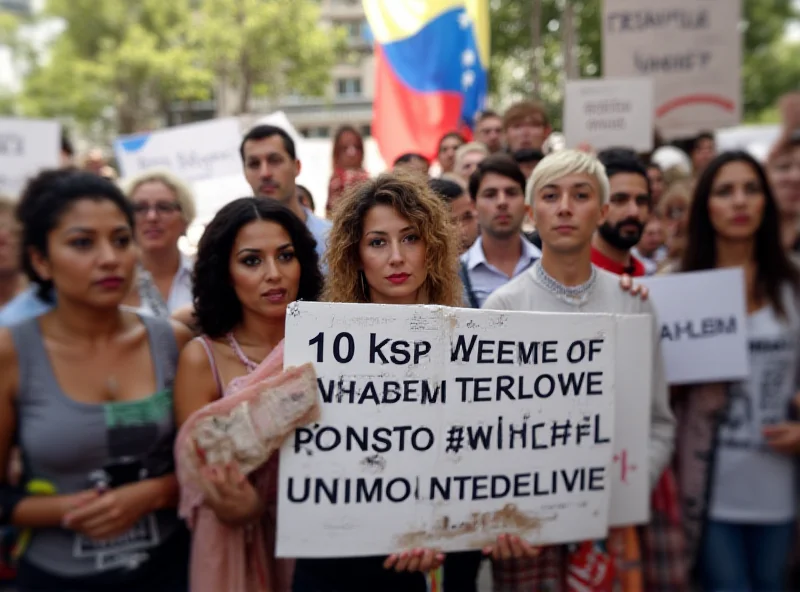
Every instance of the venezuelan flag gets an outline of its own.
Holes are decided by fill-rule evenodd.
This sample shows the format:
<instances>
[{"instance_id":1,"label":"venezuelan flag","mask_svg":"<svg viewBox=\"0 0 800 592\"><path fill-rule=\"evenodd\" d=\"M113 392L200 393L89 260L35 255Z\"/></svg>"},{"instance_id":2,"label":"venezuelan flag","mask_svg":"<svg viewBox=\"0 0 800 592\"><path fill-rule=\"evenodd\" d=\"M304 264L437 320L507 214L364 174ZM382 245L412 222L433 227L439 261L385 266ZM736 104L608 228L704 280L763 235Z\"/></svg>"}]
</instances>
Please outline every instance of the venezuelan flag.
<instances>
[{"instance_id":1,"label":"venezuelan flag","mask_svg":"<svg viewBox=\"0 0 800 592\"><path fill-rule=\"evenodd\" d=\"M487 73L489 61L489 0L363 0L364 9L375 41L376 74L372 132L388 166L404 152L418 152L432 159L436 154L438 141L445 133L472 127L476 113L483 109L487 92Z\"/></svg>"}]
</instances>

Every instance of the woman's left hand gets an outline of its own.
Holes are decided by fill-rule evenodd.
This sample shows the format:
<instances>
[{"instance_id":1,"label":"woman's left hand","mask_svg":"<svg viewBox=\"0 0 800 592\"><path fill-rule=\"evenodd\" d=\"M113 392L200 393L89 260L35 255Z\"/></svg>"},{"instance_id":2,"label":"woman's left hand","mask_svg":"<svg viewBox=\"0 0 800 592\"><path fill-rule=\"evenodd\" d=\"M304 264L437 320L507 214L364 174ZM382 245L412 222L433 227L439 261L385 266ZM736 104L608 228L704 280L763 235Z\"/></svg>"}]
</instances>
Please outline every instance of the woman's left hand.
<instances>
[{"instance_id":1,"label":"woman's left hand","mask_svg":"<svg viewBox=\"0 0 800 592\"><path fill-rule=\"evenodd\" d=\"M407 551L390 555L383 564L384 569L390 570L392 569L397 572L421 572L425 573L437 569L444 563L445 556L436 549L422 548L417 548Z\"/></svg>"},{"instance_id":2,"label":"woman's left hand","mask_svg":"<svg viewBox=\"0 0 800 592\"><path fill-rule=\"evenodd\" d=\"M768 445L776 451L788 455L795 455L800 454L800 422L784 422L777 424L763 427L762 432Z\"/></svg>"},{"instance_id":3,"label":"woman's left hand","mask_svg":"<svg viewBox=\"0 0 800 592\"><path fill-rule=\"evenodd\" d=\"M640 284L635 284L630 275L624 274L620 276L620 286L623 291L628 291L633 296L639 296L643 301L648 299L649 295L649 291L648 288Z\"/></svg>"},{"instance_id":4,"label":"woman's left hand","mask_svg":"<svg viewBox=\"0 0 800 592\"><path fill-rule=\"evenodd\" d=\"M154 501L157 497L153 490L153 479L122 486L100 494L96 499L67 513L64 517L63 523L64 527L81 533L94 540L108 540L120 536L129 530L143 517L156 509Z\"/></svg>"}]
</instances>

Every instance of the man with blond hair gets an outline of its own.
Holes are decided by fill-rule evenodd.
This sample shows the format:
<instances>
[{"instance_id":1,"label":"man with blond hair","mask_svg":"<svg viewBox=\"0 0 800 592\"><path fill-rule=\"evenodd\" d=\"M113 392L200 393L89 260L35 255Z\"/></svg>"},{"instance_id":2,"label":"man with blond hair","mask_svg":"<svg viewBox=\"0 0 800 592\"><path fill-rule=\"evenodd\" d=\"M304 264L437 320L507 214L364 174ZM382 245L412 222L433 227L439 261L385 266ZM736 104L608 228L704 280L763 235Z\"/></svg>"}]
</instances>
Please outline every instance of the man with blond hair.
<instances>
[{"instance_id":1,"label":"man with blond hair","mask_svg":"<svg viewBox=\"0 0 800 592\"><path fill-rule=\"evenodd\" d=\"M534 171L526 187L526 197L542 242L542 256L529 269L494 292L483 305L485 309L518 311L631 314L648 314L653 320L653 366L649 453L650 486L655 486L670 461L674 444L675 422L669 407L667 389L654 310L648 301L621 292L620 277L592 265L592 237L607 211L610 187L603 165L593 156L576 150L565 150L545 157ZM610 583L587 579L582 560L589 554L612 570L615 560L602 541L580 543L575 553L564 546L548 547L536 558L510 548L508 556L494 562L496 589L520 591L546 589L559 590L568 577L579 580L587 589L610 592ZM650 586L648 581L647 590L669 589L660 585Z\"/></svg>"},{"instance_id":2,"label":"man with blond hair","mask_svg":"<svg viewBox=\"0 0 800 592\"><path fill-rule=\"evenodd\" d=\"M470 142L459 147L456 152L455 161L454 172L460 176L468 184L471 175L477 168L478 164L490 154L485 145L479 142Z\"/></svg>"}]
</instances>

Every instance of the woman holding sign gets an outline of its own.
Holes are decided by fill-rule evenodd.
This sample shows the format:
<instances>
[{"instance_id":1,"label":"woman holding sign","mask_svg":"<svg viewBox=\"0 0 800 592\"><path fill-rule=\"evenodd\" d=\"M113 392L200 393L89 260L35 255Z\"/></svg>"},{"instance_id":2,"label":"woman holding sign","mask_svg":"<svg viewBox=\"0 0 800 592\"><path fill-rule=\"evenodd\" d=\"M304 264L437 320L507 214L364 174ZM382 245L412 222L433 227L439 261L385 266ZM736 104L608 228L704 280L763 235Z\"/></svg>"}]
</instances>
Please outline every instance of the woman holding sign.
<instances>
[{"instance_id":1,"label":"woman holding sign","mask_svg":"<svg viewBox=\"0 0 800 592\"><path fill-rule=\"evenodd\" d=\"M351 191L337 207L330 236L327 259L329 269L323 299L332 302L391 304L399 305L430 304L461 307L463 290L458 274L458 242L445 205L426 185L415 178L400 174L387 174L363 184ZM437 568L445 561L444 555L433 549L415 549L384 557L321 559L301 559L296 562L294 592L424 592L426 588L424 573ZM482 555L478 553L452 553L445 563L444 590L467 592L474 589ZM516 537L501 537L498 550L491 548L484 551L499 558L503 550L509 556L536 552Z\"/></svg>"},{"instance_id":2,"label":"woman holding sign","mask_svg":"<svg viewBox=\"0 0 800 592\"><path fill-rule=\"evenodd\" d=\"M194 453L212 434L210 429L201 434L195 429L209 416L213 425L230 425L239 442L251 443L241 425L252 422L260 432L290 434L294 425L278 425L284 418L256 416L259 400L247 399L250 387L291 378L291 371L282 372L286 305L296 300L316 300L323 284L313 238L302 221L274 199L242 198L223 207L206 229L200 241L194 280L194 294L197 323L203 335L188 344L180 359L175 388L177 422L182 425L175 451L181 488L181 513L193 529L191 584L193 592L230 590L240 592L286 592L291 585L292 561L276 561L274 550L277 474L277 453L254 462L252 475L246 476L241 462L214 463L208 453L199 464ZM244 422L231 421L233 406L226 408L227 403L247 403ZM317 401L316 383L310 388L312 401ZM267 396L279 394L273 389Z\"/></svg>"},{"instance_id":3,"label":"woman holding sign","mask_svg":"<svg viewBox=\"0 0 800 592\"><path fill-rule=\"evenodd\" d=\"M787 565L796 530L797 456L800 452L800 424L792 420L797 415L793 400L798 389L800 313L797 302L800 273L782 247L778 210L762 167L745 152L730 152L714 158L698 180L688 224L688 244L681 263L682 272L729 267L744 268L748 318L745 330L749 343L750 378L737 383L690 386L677 393L676 401L679 430L677 437L679 478L689 552L705 590L784 590Z\"/></svg>"}]
</instances>

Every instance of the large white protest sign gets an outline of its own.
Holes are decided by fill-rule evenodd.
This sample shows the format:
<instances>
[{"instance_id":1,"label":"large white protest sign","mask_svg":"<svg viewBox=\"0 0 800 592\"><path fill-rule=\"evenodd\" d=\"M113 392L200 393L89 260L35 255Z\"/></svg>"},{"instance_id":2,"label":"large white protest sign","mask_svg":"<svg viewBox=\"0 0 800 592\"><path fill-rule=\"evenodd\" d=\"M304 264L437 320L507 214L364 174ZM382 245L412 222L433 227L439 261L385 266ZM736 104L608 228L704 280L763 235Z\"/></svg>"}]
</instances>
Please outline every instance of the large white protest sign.
<instances>
[{"instance_id":1,"label":"large white protest sign","mask_svg":"<svg viewBox=\"0 0 800 592\"><path fill-rule=\"evenodd\" d=\"M596 149L625 146L640 151L650 151L653 146L653 84L650 78L628 78L624 79L567 80L565 92L564 129L567 146L573 148L584 142Z\"/></svg>"},{"instance_id":2,"label":"large white protest sign","mask_svg":"<svg viewBox=\"0 0 800 592\"><path fill-rule=\"evenodd\" d=\"M601 538L607 534L613 449L616 321L614 316L485 311L436 307L306 303L291 304L286 325L285 366L314 362L323 409L318 423L298 429L281 450L277 554L292 557L361 556L384 554L405 548L430 546L449 551L479 548L494 541L497 535L509 531L537 544Z\"/></svg>"},{"instance_id":3,"label":"large white protest sign","mask_svg":"<svg viewBox=\"0 0 800 592\"><path fill-rule=\"evenodd\" d=\"M741 57L742 47L740 25L742 0L662 0L644 3L640 0L603 0L603 74L608 77L651 77L654 81L656 127L667 139L738 124L741 118Z\"/></svg>"},{"instance_id":4,"label":"large white protest sign","mask_svg":"<svg viewBox=\"0 0 800 592\"><path fill-rule=\"evenodd\" d=\"M650 296L657 313L667 381L671 384L688 384L738 380L749 377L749 367L746 330L746 317L744 271L740 268L674 274L637 279L649 288Z\"/></svg>"},{"instance_id":5,"label":"large white protest sign","mask_svg":"<svg viewBox=\"0 0 800 592\"><path fill-rule=\"evenodd\" d=\"M242 175L242 165L239 150L241 139L238 121L234 118L224 118L173 127L153 132L121 137L115 141L114 147L122 176L129 177L153 168L166 168L185 180L192 182L219 178L235 175Z\"/></svg>"},{"instance_id":6,"label":"large white protest sign","mask_svg":"<svg viewBox=\"0 0 800 592\"><path fill-rule=\"evenodd\" d=\"M651 416L653 365L653 318L649 315L617 316L616 335L616 374L614 453L611 471L611 503L609 513L609 523L612 527L648 523L650 513L649 447Z\"/></svg>"},{"instance_id":7,"label":"large white protest sign","mask_svg":"<svg viewBox=\"0 0 800 592\"><path fill-rule=\"evenodd\" d=\"M57 121L14 118L0 118L0 194L16 198L22 190L29 178L35 175L43 169L56 168L60 165L60 125Z\"/></svg>"}]
</instances>

